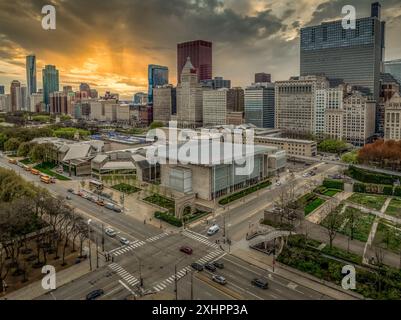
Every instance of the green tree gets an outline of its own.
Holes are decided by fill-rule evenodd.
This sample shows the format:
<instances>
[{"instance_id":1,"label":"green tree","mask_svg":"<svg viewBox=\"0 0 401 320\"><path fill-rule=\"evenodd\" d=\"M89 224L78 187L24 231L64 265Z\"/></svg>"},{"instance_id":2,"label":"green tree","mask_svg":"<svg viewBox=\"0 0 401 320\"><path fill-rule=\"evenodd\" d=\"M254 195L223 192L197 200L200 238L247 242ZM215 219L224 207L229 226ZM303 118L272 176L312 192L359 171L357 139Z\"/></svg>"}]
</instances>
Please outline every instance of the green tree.
<instances>
[{"instance_id":1,"label":"green tree","mask_svg":"<svg viewBox=\"0 0 401 320\"><path fill-rule=\"evenodd\" d=\"M165 125L161 122L156 121L154 122L150 125L150 128L151 130L163 127Z\"/></svg>"},{"instance_id":2,"label":"green tree","mask_svg":"<svg viewBox=\"0 0 401 320\"><path fill-rule=\"evenodd\" d=\"M357 164L358 162L358 152L356 151L352 151L354 152L349 152L343 155L342 157L342 161L351 164Z\"/></svg>"},{"instance_id":3,"label":"green tree","mask_svg":"<svg viewBox=\"0 0 401 320\"><path fill-rule=\"evenodd\" d=\"M15 138L11 138L7 140L4 145L4 150L7 151L17 151L21 143L20 140L19 140Z\"/></svg>"},{"instance_id":4,"label":"green tree","mask_svg":"<svg viewBox=\"0 0 401 320\"><path fill-rule=\"evenodd\" d=\"M347 144L343 141L339 140L328 139L323 141L318 145L318 149L322 152L324 152L331 153L340 154L348 150L348 148Z\"/></svg>"},{"instance_id":5,"label":"green tree","mask_svg":"<svg viewBox=\"0 0 401 320\"><path fill-rule=\"evenodd\" d=\"M53 157L54 152L53 145L51 144L36 144L31 150L29 154L29 156L33 162L48 162L54 160Z\"/></svg>"},{"instance_id":6,"label":"green tree","mask_svg":"<svg viewBox=\"0 0 401 320\"><path fill-rule=\"evenodd\" d=\"M5 143L8 139L7 135L1 132L0 133L0 149L4 149L4 145Z\"/></svg>"},{"instance_id":7,"label":"green tree","mask_svg":"<svg viewBox=\"0 0 401 320\"><path fill-rule=\"evenodd\" d=\"M20 157L24 157L28 156L31 150L34 146L34 144L30 142L24 142L22 143L21 143L18 149L17 154Z\"/></svg>"}]
</instances>

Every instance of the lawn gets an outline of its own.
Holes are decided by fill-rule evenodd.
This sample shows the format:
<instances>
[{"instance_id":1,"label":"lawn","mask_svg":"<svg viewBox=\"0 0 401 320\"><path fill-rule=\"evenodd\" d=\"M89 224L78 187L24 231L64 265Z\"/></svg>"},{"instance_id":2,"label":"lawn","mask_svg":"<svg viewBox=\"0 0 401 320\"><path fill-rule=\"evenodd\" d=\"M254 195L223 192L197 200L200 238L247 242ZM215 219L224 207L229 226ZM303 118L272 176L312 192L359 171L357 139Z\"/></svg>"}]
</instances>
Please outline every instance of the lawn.
<instances>
[{"instance_id":1,"label":"lawn","mask_svg":"<svg viewBox=\"0 0 401 320\"><path fill-rule=\"evenodd\" d=\"M320 198L316 195L312 193L305 195L298 200L298 204L302 207L304 207L304 211L305 215L306 216L313 212L323 204L327 201L325 200Z\"/></svg>"},{"instance_id":2,"label":"lawn","mask_svg":"<svg viewBox=\"0 0 401 320\"><path fill-rule=\"evenodd\" d=\"M355 193L347 200L349 201L363 206L369 208L376 210L381 210L387 198L386 196L378 195L369 195L365 194Z\"/></svg>"},{"instance_id":3,"label":"lawn","mask_svg":"<svg viewBox=\"0 0 401 320\"><path fill-rule=\"evenodd\" d=\"M27 158L20 161L20 162L25 165L31 165L35 163L31 160L32 159Z\"/></svg>"},{"instance_id":4,"label":"lawn","mask_svg":"<svg viewBox=\"0 0 401 320\"><path fill-rule=\"evenodd\" d=\"M387 209L386 214L392 216L396 217L401 219L401 199L397 198L394 198L390 203L389 207Z\"/></svg>"},{"instance_id":5,"label":"lawn","mask_svg":"<svg viewBox=\"0 0 401 320\"><path fill-rule=\"evenodd\" d=\"M54 172L53 170L57 165L53 163L43 163L34 167L34 168L47 175L55 178L61 181L67 181L72 180L62 175L60 175Z\"/></svg>"},{"instance_id":6,"label":"lawn","mask_svg":"<svg viewBox=\"0 0 401 320\"><path fill-rule=\"evenodd\" d=\"M172 199L167 198L157 194L153 194L153 195L142 200L151 203L163 208L168 209L171 214L175 214L175 201Z\"/></svg>"},{"instance_id":7,"label":"lawn","mask_svg":"<svg viewBox=\"0 0 401 320\"><path fill-rule=\"evenodd\" d=\"M332 188L328 188L324 186L323 186L316 188L314 192L320 194L330 197L334 197L337 194L343 191L341 190Z\"/></svg>"},{"instance_id":8,"label":"lawn","mask_svg":"<svg viewBox=\"0 0 401 320\"><path fill-rule=\"evenodd\" d=\"M121 192L128 194L133 194L138 192L142 190L134 186L128 184L122 183L117 185L116 185L112 187L114 189Z\"/></svg>"},{"instance_id":9,"label":"lawn","mask_svg":"<svg viewBox=\"0 0 401 320\"><path fill-rule=\"evenodd\" d=\"M237 200L242 198L257 191L268 187L272 185L270 181L266 181L261 183L260 183L249 188L243 190L239 192L233 194L227 197L220 200L219 203L221 205L226 205Z\"/></svg>"},{"instance_id":10,"label":"lawn","mask_svg":"<svg viewBox=\"0 0 401 320\"><path fill-rule=\"evenodd\" d=\"M381 221L378 226L376 234L374 241L374 244L381 247L399 254L401 249L401 232L390 225L386 224Z\"/></svg>"}]
</instances>

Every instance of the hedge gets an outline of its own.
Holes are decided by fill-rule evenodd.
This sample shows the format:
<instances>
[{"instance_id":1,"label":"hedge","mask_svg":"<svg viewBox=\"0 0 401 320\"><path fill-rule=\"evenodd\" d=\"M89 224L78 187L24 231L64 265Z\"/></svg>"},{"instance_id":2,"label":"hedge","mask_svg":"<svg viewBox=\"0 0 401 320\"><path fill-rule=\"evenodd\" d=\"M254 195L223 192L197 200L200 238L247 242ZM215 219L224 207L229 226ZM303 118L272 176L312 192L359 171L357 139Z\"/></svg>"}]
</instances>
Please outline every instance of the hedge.
<instances>
[{"instance_id":1,"label":"hedge","mask_svg":"<svg viewBox=\"0 0 401 320\"><path fill-rule=\"evenodd\" d=\"M170 214L158 211L154 213L155 218L166 222L174 226L178 227L182 227L182 221L174 216Z\"/></svg>"},{"instance_id":2,"label":"hedge","mask_svg":"<svg viewBox=\"0 0 401 320\"><path fill-rule=\"evenodd\" d=\"M394 196L396 196L401 197L401 187L395 187L394 192Z\"/></svg>"},{"instance_id":3,"label":"hedge","mask_svg":"<svg viewBox=\"0 0 401 320\"><path fill-rule=\"evenodd\" d=\"M379 194L391 196L396 195L393 191L393 187L388 185L372 184L359 183L355 183L354 186L353 191L357 193L358 193ZM382 192L378 191L382 189ZM400 193L401 195L401 191L400 189ZM377 190L377 192L374 191Z\"/></svg>"},{"instance_id":4,"label":"hedge","mask_svg":"<svg viewBox=\"0 0 401 320\"><path fill-rule=\"evenodd\" d=\"M347 172L347 176L348 175L354 179L365 183L369 183L385 185L392 185L400 178L398 177L384 174L380 174L360 169L353 166L350 166L350 167Z\"/></svg>"},{"instance_id":5,"label":"hedge","mask_svg":"<svg viewBox=\"0 0 401 320\"><path fill-rule=\"evenodd\" d=\"M354 192L359 193L366 193L366 185L362 183L355 183L353 189Z\"/></svg>"},{"instance_id":6,"label":"hedge","mask_svg":"<svg viewBox=\"0 0 401 320\"><path fill-rule=\"evenodd\" d=\"M333 189L344 190L344 182L342 181L327 179L325 179L323 183L323 186L329 189Z\"/></svg>"}]
</instances>

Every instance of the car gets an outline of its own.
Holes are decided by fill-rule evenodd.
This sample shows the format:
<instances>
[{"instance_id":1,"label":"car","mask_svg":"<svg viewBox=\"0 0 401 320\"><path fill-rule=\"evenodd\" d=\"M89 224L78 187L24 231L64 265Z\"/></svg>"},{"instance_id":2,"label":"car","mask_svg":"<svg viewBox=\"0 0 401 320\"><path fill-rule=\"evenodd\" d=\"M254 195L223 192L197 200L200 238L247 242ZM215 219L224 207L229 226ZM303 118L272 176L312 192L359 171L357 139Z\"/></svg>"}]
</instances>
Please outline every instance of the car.
<instances>
[{"instance_id":1,"label":"car","mask_svg":"<svg viewBox=\"0 0 401 320\"><path fill-rule=\"evenodd\" d=\"M219 275L214 275L212 278L213 281L222 285L225 285L227 282L225 278L223 276Z\"/></svg>"},{"instance_id":2,"label":"car","mask_svg":"<svg viewBox=\"0 0 401 320\"><path fill-rule=\"evenodd\" d=\"M208 229L207 234L208 236L212 236L219 232L220 228L217 224L214 224L213 226Z\"/></svg>"},{"instance_id":3,"label":"car","mask_svg":"<svg viewBox=\"0 0 401 320\"><path fill-rule=\"evenodd\" d=\"M268 289L269 286L267 281L264 279L260 278L256 278L251 281L252 285L253 285L260 288L265 290Z\"/></svg>"},{"instance_id":4,"label":"car","mask_svg":"<svg viewBox=\"0 0 401 320\"><path fill-rule=\"evenodd\" d=\"M118 234L111 228L107 228L106 227L105 232L109 237L114 237Z\"/></svg>"},{"instance_id":5,"label":"car","mask_svg":"<svg viewBox=\"0 0 401 320\"><path fill-rule=\"evenodd\" d=\"M69 195L67 195L66 198L66 200L72 200L72 197Z\"/></svg>"},{"instance_id":6,"label":"car","mask_svg":"<svg viewBox=\"0 0 401 320\"><path fill-rule=\"evenodd\" d=\"M97 203L96 204L100 206L105 206L105 204L103 200L99 200L95 202Z\"/></svg>"},{"instance_id":7,"label":"car","mask_svg":"<svg viewBox=\"0 0 401 320\"><path fill-rule=\"evenodd\" d=\"M218 261L214 261L213 264L214 266L220 269L224 269L224 264L222 262Z\"/></svg>"},{"instance_id":8,"label":"car","mask_svg":"<svg viewBox=\"0 0 401 320\"><path fill-rule=\"evenodd\" d=\"M75 191L71 188L67 190L69 194L70 193L73 193Z\"/></svg>"},{"instance_id":9,"label":"car","mask_svg":"<svg viewBox=\"0 0 401 320\"><path fill-rule=\"evenodd\" d=\"M308 173L307 173L303 174L304 179L305 178L307 178L311 175Z\"/></svg>"},{"instance_id":10,"label":"car","mask_svg":"<svg viewBox=\"0 0 401 320\"><path fill-rule=\"evenodd\" d=\"M196 263L192 263L191 266L191 267L197 271L201 272L202 271L204 270L204 266L202 264L195 262Z\"/></svg>"},{"instance_id":11,"label":"car","mask_svg":"<svg viewBox=\"0 0 401 320\"><path fill-rule=\"evenodd\" d=\"M129 245L130 243L130 241L128 239L124 238L120 238L120 243L124 245Z\"/></svg>"},{"instance_id":12,"label":"car","mask_svg":"<svg viewBox=\"0 0 401 320\"><path fill-rule=\"evenodd\" d=\"M122 211L120 208L116 207L115 208L114 206L113 211L117 213L121 213Z\"/></svg>"},{"instance_id":13,"label":"car","mask_svg":"<svg viewBox=\"0 0 401 320\"><path fill-rule=\"evenodd\" d=\"M214 272L217 270L216 265L215 267L212 263L208 263L206 264L205 265L205 269L209 271Z\"/></svg>"},{"instance_id":14,"label":"car","mask_svg":"<svg viewBox=\"0 0 401 320\"><path fill-rule=\"evenodd\" d=\"M192 255L193 251L193 249L191 247L187 246L182 246L180 249L180 251L189 255Z\"/></svg>"},{"instance_id":15,"label":"car","mask_svg":"<svg viewBox=\"0 0 401 320\"><path fill-rule=\"evenodd\" d=\"M114 205L111 203L106 203L105 205L105 209L106 208L110 210L114 210Z\"/></svg>"},{"instance_id":16,"label":"car","mask_svg":"<svg viewBox=\"0 0 401 320\"><path fill-rule=\"evenodd\" d=\"M275 185L279 187L280 186L282 185L281 182L277 182Z\"/></svg>"},{"instance_id":17,"label":"car","mask_svg":"<svg viewBox=\"0 0 401 320\"><path fill-rule=\"evenodd\" d=\"M86 300L95 300L103 295L104 295L104 291L101 289L97 289L99 290L95 290L91 292L86 296Z\"/></svg>"}]
</instances>

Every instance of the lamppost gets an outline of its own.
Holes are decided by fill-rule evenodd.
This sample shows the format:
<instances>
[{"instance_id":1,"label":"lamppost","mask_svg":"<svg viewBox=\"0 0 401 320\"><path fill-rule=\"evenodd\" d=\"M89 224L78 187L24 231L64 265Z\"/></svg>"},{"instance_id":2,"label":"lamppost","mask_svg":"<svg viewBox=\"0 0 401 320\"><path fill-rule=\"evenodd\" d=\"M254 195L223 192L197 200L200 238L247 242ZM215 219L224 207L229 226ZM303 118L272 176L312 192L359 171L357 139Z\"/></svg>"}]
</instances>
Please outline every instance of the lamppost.
<instances>
[{"instance_id":1,"label":"lamppost","mask_svg":"<svg viewBox=\"0 0 401 320\"><path fill-rule=\"evenodd\" d=\"M90 219L87 221L88 227L88 235L89 251L89 259L90 271L92 271L92 263L91 246L91 232L90 225L92 221L92 219Z\"/></svg>"},{"instance_id":2,"label":"lamppost","mask_svg":"<svg viewBox=\"0 0 401 320\"><path fill-rule=\"evenodd\" d=\"M174 271L175 277L174 275L175 290L174 288L175 296L175 300L178 300L178 280L177 271L177 267L181 262L183 260L187 257L186 256L182 256L184 257L180 257L182 258L178 260L174 267Z\"/></svg>"}]
</instances>

